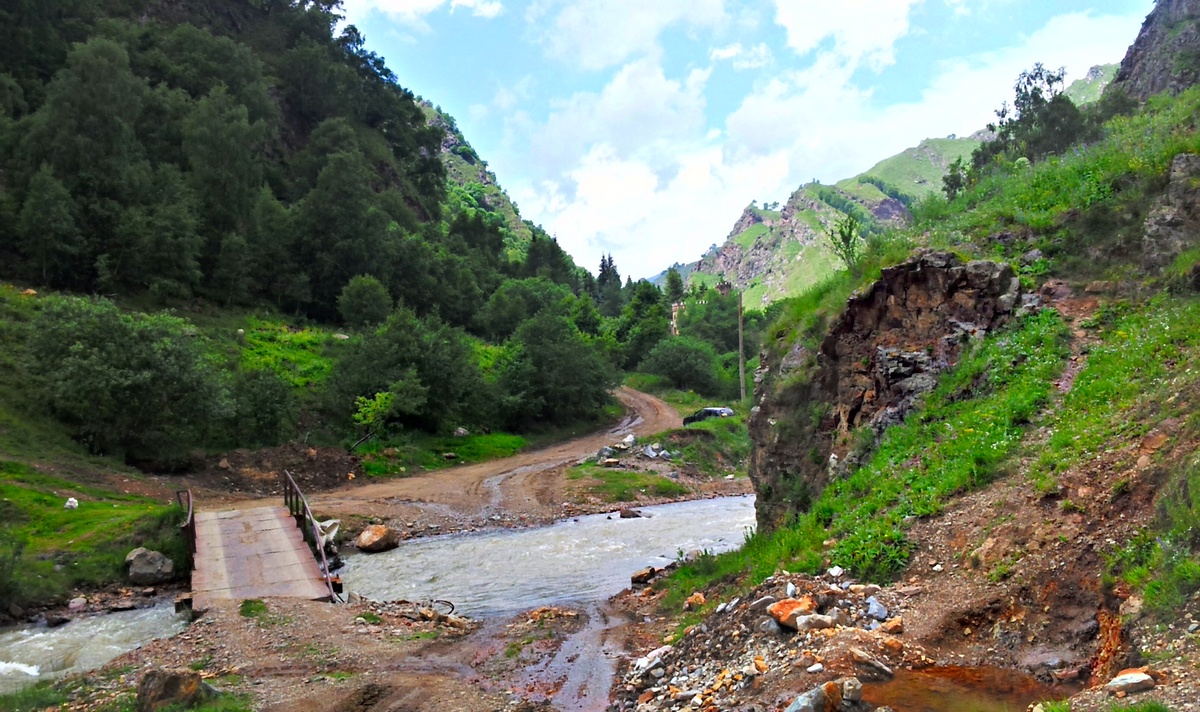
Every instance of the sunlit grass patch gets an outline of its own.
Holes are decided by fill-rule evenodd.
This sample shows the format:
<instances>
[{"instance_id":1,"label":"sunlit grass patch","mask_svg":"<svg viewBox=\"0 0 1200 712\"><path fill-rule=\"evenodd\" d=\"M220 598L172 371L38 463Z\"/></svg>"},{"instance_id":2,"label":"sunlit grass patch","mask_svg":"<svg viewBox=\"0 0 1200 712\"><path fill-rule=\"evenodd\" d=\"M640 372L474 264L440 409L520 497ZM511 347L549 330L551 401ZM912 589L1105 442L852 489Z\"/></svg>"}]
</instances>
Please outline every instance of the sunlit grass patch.
<instances>
[{"instance_id":1,"label":"sunlit grass patch","mask_svg":"<svg viewBox=\"0 0 1200 712\"><path fill-rule=\"evenodd\" d=\"M690 492L687 487L669 478L656 474L616 468L606 468L591 463L573 467L568 473L568 479L577 481L582 480L588 484L587 490L609 502L635 502L639 496L656 497L671 497L682 496Z\"/></svg>"}]
</instances>

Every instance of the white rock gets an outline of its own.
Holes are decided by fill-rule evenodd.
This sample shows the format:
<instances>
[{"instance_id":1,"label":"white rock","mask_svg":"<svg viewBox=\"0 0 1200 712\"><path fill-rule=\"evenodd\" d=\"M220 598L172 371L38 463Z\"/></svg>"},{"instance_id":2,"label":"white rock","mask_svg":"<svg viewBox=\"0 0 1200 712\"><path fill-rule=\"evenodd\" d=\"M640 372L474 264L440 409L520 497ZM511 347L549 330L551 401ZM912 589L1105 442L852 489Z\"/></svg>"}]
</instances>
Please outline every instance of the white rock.
<instances>
[{"instance_id":1,"label":"white rock","mask_svg":"<svg viewBox=\"0 0 1200 712\"><path fill-rule=\"evenodd\" d=\"M823 664L817 663L807 668L807 672L812 674L816 674L822 672L824 668Z\"/></svg>"},{"instance_id":2,"label":"white rock","mask_svg":"<svg viewBox=\"0 0 1200 712\"><path fill-rule=\"evenodd\" d=\"M1148 674L1141 672L1127 672L1118 676L1105 685L1106 689L1112 692L1120 692L1131 693L1153 689L1155 685L1154 679Z\"/></svg>"},{"instance_id":3,"label":"white rock","mask_svg":"<svg viewBox=\"0 0 1200 712\"><path fill-rule=\"evenodd\" d=\"M76 498L72 497L67 499L64 505L64 509L73 510L78 508L79 504Z\"/></svg>"},{"instance_id":4,"label":"white rock","mask_svg":"<svg viewBox=\"0 0 1200 712\"><path fill-rule=\"evenodd\" d=\"M836 565L827 570L827 575L833 578L839 578L846 572L843 568Z\"/></svg>"}]
</instances>

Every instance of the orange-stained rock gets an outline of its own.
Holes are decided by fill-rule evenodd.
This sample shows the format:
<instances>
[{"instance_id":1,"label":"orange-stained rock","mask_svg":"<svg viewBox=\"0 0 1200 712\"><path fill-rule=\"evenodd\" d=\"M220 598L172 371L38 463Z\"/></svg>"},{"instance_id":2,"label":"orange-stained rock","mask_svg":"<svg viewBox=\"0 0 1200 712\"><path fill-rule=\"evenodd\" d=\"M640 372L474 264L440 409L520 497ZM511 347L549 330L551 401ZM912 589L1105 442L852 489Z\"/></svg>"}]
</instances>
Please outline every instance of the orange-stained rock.
<instances>
[{"instance_id":1,"label":"orange-stained rock","mask_svg":"<svg viewBox=\"0 0 1200 712\"><path fill-rule=\"evenodd\" d=\"M767 612L782 626L793 629L797 629L797 618L811 614L816 610L816 605L811 596L805 595L799 599L787 598L776 602L767 607Z\"/></svg>"},{"instance_id":2,"label":"orange-stained rock","mask_svg":"<svg viewBox=\"0 0 1200 712\"><path fill-rule=\"evenodd\" d=\"M880 628L883 632L895 635L902 634L904 630L903 619L900 617L896 617L888 620L882 624Z\"/></svg>"}]
</instances>

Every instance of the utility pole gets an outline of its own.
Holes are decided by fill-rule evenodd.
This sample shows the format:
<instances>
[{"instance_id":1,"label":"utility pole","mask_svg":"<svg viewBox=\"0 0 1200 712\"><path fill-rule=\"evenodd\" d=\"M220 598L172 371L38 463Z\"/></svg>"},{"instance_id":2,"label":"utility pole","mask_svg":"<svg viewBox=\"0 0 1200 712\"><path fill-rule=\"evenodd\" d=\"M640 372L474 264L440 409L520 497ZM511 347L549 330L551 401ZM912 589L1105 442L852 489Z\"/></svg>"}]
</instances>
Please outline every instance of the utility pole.
<instances>
[{"instance_id":1,"label":"utility pole","mask_svg":"<svg viewBox=\"0 0 1200 712\"><path fill-rule=\"evenodd\" d=\"M745 360L743 338L743 312L742 291L738 292L738 342L739 364L739 381L741 401L744 402L746 398L745 373Z\"/></svg>"}]
</instances>

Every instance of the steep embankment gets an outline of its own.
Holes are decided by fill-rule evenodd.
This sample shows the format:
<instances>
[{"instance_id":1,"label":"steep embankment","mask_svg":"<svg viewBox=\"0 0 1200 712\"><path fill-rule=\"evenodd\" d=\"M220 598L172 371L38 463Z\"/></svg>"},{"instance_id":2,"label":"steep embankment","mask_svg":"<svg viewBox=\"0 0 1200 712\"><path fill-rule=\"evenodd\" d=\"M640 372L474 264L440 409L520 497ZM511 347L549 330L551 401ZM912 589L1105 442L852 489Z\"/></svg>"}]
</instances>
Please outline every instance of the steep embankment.
<instances>
[{"instance_id":1,"label":"steep embankment","mask_svg":"<svg viewBox=\"0 0 1200 712\"><path fill-rule=\"evenodd\" d=\"M922 395L934 388L941 373L953 367L968 344L1005 323L1022 306L1020 282L1009 265L983 261L964 262L949 252L929 252L911 261L886 269L874 285L851 299L819 344L798 340L785 353L768 355L756 379L756 404L749 424L753 441L750 472L758 497L757 510L760 529L769 531L799 511L807 509L826 484L860 462L876 435L902 420Z\"/></svg>"}]
</instances>

